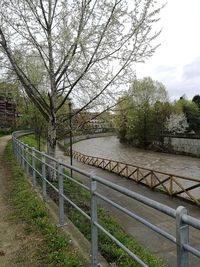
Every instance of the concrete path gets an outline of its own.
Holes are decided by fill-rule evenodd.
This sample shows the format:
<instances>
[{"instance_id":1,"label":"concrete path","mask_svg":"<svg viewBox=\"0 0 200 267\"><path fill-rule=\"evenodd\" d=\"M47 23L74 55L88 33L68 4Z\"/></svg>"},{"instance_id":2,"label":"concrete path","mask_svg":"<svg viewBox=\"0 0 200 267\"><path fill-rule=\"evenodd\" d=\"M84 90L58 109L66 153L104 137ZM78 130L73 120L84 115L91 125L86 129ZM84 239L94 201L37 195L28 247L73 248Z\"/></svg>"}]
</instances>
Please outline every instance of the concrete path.
<instances>
[{"instance_id":1,"label":"concrete path","mask_svg":"<svg viewBox=\"0 0 200 267\"><path fill-rule=\"evenodd\" d=\"M109 213L116 218L116 219L122 226L125 231L139 241L140 244L162 259L167 266L174 267L176 266L176 246L172 243L144 226L140 223L123 214L119 211L107 204L103 203L104 206ZM135 183L129 180L95 167L89 166L73 160L74 165L86 171L92 172L114 183L127 188L149 198L169 206L175 209L179 206L185 206L187 209L189 214L200 219L200 208L176 198L172 198L164 194L152 191L146 187ZM119 193L109 189L104 186L98 185L98 189L103 195L107 196L114 201L127 208L140 216L153 223L175 236L175 223L174 219L144 205ZM192 229L190 231L190 244L194 245L196 248L200 249L200 231ZM200 267L200 258L190 255L190 267ZM63 152L57 147L57 157L68 163L69 163L69 157L65 156ZM86 178L80 177L84 184L88 184L88 180Z\"/></svg>"}]
</instances>

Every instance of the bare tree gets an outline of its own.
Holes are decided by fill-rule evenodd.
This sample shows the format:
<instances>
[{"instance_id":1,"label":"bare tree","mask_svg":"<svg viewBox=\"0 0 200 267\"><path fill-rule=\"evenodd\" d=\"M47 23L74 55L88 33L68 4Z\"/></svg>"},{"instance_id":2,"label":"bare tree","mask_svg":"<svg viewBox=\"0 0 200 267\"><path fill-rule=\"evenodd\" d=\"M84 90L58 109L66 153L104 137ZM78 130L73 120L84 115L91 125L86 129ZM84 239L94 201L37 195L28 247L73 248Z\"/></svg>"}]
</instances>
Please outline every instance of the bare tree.
<instances>
[{"instance_id":1,"label":"bare tree","mask_svg":"<svg viewBox=\"0 0 200 267\"><path fill-rule=\"evenodd\" d=\"M157 5L155 0L132 0L130 5L124 0L1 0L0 21L0 50L4 55L29 97L40 111L48 123L48 135L47 140L48 152L51 156L55 156L57 117L57 113L70 96L80 106L79 111L97 104L97 99L101 103L106 99L113 99L114 91L118 92L122 84L127 83L134 73L133 64L143 61L152 55L157 47L153 41L160 34L153 29L154 24L159 20L158 16L162 7ZM35 58L42 68L42 74L43 78L40 84L35 85L28 74L26 64L30 58ZM47 97L43 97L45 92Z\"/></svg>"}]
</instances>

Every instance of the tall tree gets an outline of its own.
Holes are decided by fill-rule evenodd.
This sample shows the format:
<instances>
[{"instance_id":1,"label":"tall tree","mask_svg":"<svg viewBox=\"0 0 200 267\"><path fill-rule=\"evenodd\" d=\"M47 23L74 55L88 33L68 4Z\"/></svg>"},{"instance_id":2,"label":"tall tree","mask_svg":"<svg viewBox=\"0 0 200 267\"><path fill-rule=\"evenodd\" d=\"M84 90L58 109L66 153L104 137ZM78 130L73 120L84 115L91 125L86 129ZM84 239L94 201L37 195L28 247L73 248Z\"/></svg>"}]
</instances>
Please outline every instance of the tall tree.
<instances>
[{"instance_id":1,"label":"tall tree","mask_svg":"<svg viewBox=\"0 0 200 267\"><path fill-rule=\"evenodd\" d=\"M0 50L5 57L4 66L7 60L31 100L39 110L48 123L48 133L47 142L48 152L51 156L55 155L57 119L57 113L69 97L74 97L79 105L79 111L95 105L98 98L108 100L114 98L113 88L119 88L133 73L132 63L140 62L152 55L157 47L153 41L160 34L153 29L153 25L158 21L158 17L161 7L156 7L156 0L134 0L129 7L125 0L75 0L71 1L65 0L1 0L0 21ZM40 63L42 76L40 84L35 84L29 76L26 64L32 57Z\"/></svg>"},{"instance_id":2,"label":"tall tree","mask_svg":"<svg viewBox=\"0 0 200 267\"><path fill-rule=\"evenodd\" d=\"M169 116L170 110L169 103L165 103L168 100L167 93L164 86L161 83L154 81L149 77L139 80L134 80L130 89L128 99L126 98L124 102L119 104L118 107L119 112L116 120L120 122L117 124L118 132L119 136L122 141L127 141L144 147L148 145L150 141L161 133L160 131L164 128L164 124L167 116ZM156 124L159 120L159 130ZM126 119L126 123L122 123L125 117ZM160 113L162 111L163 115L162 117ZM156 130L160 132L158 134Z\"/></svg>"},{"instance_id":3,"label":"tall tree","mask_svg":"<svg viewBox=\"0 0 200 267\"><path fill-rule=\"evenodd\" d=\"M200 110L200 95L195 95L192 100L195 104L196 102L196 104Z\"/></svg>"},{"instance_id":4,"label":"tall tree","mask_svg":"<svg viewBox=\"0 0 200 267\"><path fill-rule=\"evenodd\" d=\"M152 132L154 139L163 143L163 137L166 130L166 122L170 117L173 112L173 105L167 101L168 102L165 102L157 101L154 106L153 108L152 115L152 122L153 134Z\"/></svg>"},{"instance_id":5,"label":"tall tree","mask_svg":"<svg viewBox=\"0 0 200 267\"><path fill-rule=\"evenodd\" d=\"M144 146L148 145L152 138L155 138L156 133L155 132L155 123L158 118L156 115L156 106L158 106L158 102L165 102L168 100L168 96L164 86L161 82L154 81L149 77L148 77L141 80L134 80L131 88L131 92L133 99L134 106L137 113L137 125L134 130L137 134L137 137L140 143Z\"/></svg>"},{"instance_id":6,"label":"tall tree","mask_svg":"<svg viewBox=\"0 0 200 267\"><path fill-rule=\"evenodd\" d=\"M187 100L186 98L183 98L177 101L175 105L176 109L179 113L183 112L185 114L189 127L188 126L188 131L192 131L199 135L200 131L200 110L197 103L195 102L199 99L197 98L199 97L195 98L196 101Z\"/></svg>"},{"instance_id":7,"label":"tall tree","mask_svg":"<svg viewBox=\"0 0 200 267\"><path fill-rule=\"evenodd\" d=\"M176 114L177 113L172 113L168 119L167 118L166 125L166 129L169 133L174 135L179 134L183 134L187 131L189 126L187 120L187 119L184 113Z\"/></svg>"}]
</instances>

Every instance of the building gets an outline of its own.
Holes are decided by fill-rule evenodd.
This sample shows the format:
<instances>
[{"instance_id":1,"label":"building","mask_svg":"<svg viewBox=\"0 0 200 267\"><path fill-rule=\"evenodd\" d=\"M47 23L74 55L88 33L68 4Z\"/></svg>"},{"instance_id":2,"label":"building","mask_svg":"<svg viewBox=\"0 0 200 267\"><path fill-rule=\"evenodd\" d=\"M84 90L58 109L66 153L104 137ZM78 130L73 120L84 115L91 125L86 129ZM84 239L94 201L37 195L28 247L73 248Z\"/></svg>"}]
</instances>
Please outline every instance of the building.
<instances>
[{"instance_id":1,"label":"building","mask_svg":"<svg viewBox=\"0 0 200 267\"><path fill-rule=\"evenodd\" d=\"M5 96L0 96L0 128L13 128L15 125L16 109L16 105L14 101L13 101L9 98L3 97Z\"/></svg>"},{"instance_id":2,"label":"building","mask_svg":"<svg viewBox=\"0 0 200 267\"><path fill-rule=\"evenodd\" d=\"M81 112L79 113L73 117L72 123L74 128L79 128L84 131L89 131L97 133L98 132L103 132L110 128L108 124L105 120L99 113L89 112ZM73 113L75 113L78 111L74 110L73 109Z\"/></svg>"}]
</instances>

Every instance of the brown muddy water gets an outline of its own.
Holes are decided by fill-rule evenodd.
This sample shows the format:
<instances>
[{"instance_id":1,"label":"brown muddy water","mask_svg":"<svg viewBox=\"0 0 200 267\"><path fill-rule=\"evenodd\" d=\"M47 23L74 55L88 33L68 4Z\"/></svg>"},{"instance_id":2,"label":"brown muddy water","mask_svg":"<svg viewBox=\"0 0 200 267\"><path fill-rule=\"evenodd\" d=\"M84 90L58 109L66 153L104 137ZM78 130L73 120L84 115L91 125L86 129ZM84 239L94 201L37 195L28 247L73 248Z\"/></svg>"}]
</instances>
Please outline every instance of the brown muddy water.
<instances>
[{"instance_id":1,"label":"brown muddy water","mask_svg":"<svg viewBox=\"0 0 200 267\"><path fill-rule=\"evenodd\" d=\"M135 148L129 145L125 144L121 144L118 139L114 135L109 137L105 137L89 139L78 142L73 145L73 150L74 150L87 155L105 158L123 162L146 168L187 177L196 178L200 180L200 159L194 157L179 155L164 153L156 152Z\"/></svg>"}]
</instances>

